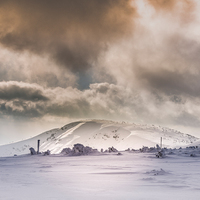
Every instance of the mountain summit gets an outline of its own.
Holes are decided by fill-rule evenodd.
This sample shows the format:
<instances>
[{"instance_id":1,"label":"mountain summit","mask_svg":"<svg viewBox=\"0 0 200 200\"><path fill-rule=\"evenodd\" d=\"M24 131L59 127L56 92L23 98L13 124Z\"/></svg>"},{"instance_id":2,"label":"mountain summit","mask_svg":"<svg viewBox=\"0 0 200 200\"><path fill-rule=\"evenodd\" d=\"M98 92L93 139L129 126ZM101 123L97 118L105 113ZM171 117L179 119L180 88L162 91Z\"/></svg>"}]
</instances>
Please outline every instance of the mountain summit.
<instances>
[{"instance_id":1,"label":"mountain summit","mask_svg":"<svg viewBox=\"0 0 200 200\"><path fill-rule=\"evenodd\" d=\"M93 148L101 149L103 148L104 150L112 146L119 150L124 150L128 148L132 148L137 149L143 146L154 147L157 143L158 145L161 137L163 138L163 147L179 147L183 146L190 145L195 142L199 141L199 138L186 134L180 132L173 129L165 128L159 126L149 125L139 125L122 122L122 123L110 121L102 120L84 120L70 123L60 128L54 129L43 133L30 139L6 145L0 146L0 157L7 156L20 155L29 153L29 147L37 148L37 140L40 140L40 151L42 152L50 150L52 154L56 154L61 152L63 148L67 148L68 147L72 148L74 144L79 143L83 144L85 146L89 146Z\"/></svg>"}]
</instances>

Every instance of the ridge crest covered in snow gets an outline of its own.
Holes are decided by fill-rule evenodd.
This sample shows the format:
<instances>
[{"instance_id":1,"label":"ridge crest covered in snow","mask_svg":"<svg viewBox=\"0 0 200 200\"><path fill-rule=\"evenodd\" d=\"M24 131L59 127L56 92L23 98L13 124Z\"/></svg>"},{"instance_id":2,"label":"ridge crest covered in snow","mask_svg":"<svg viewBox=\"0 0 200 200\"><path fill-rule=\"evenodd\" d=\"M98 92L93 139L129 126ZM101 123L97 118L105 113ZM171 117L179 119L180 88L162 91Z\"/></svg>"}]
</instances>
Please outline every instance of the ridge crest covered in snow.
<instances>
[{"instance_id":1,"label":"ridge crest covered in snow","mask_svg":"<svg viewBox=\"0 0 200 200\"><path fill-rule=\"evenodd\" d=\"M0 146L0 157L18 155L26 154L29 153L29 147L37 148L37 140L40 140L40 151L43 152L50 150L52 154L57 154L61 152L64 148L72 148L75 144L79 143L92 148L100 150L101 149L107 149L112 146L120 150L124 150L130 148L138 149L144 146L153 147L159 143L161 136L163 140L163 146L169 148L189 146L194 144L196 145L200 143L200 139L191 135L182 133L173 129L158 126L150 125L138 125L129 123L121 122L121 123L112 121L102 120L84 120L70 123L60 128L50 130L32 138L22 141L15 143Z\"/></svg>"}]
</instances>

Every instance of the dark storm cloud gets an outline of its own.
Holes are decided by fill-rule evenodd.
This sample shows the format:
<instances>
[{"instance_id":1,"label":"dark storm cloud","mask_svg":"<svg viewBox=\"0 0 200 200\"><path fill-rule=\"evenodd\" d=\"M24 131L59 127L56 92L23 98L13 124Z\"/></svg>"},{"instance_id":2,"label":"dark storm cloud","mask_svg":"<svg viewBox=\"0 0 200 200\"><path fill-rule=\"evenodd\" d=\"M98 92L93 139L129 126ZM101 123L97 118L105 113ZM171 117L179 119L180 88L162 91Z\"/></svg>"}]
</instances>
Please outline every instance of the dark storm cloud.
<instances>
[{"instance_id":1,"label":"dark storm cloud","mask_svg":"<svg viewBox=\"0 0 200 200\"><path fill-rule=\"evenodd\" d=\"M132 29L132 18L136 13L135 9L130 5L132 1L128 0L60 0L59 2L54 0L17 0L0 0L0 42L3 46L16 51L29 51L38 54L47 54L52 58L60 65L62 65L74 71L79 71L87 69L95 62L97 61L99 55L102 51L106 50L109 44L130 33Z\"/></svg>"},{"instance_id":2,"label":"dark storm cloud","mask_svg":"<svg viewBox=\"0 0 200 200\"><path fill-rule=\"evenodd\" d=\"M20 82L1 82L0 85L0 100L6 100L8 101L17 99L19 100L36 101L45 101L49 100L43 93L41 89L33 85L21 83L20 85Z\"/></svg>"},{"instance_id":3,"label":"dark storm cloud","mask_svg":"<svg viewBox=\"0 0 200 200\"><path fill-rule=\"evenodd\" d=\"M43 115L42 109L44 109L37 103L32 103L21 100L14 100L14 101L7 103L9 102L4 102L0 103L0 115L3 116L13 116L19 118L31 118L42 117Z\"/></svg>"},{"instance_id":4,"label":"dark storm cloud","mask_svg":"<svg viewBox=\"0 0 200 200\"><path fill-rule=\"evenodd\" d=\"M88 90L82 91L71 87L67 88L45 89L35 84L32 84L7 82L2 86L0 86L1 90L1 93L8 93L8 95L1 96L0 101L0 114L7 116L13 116L22 118L26 117L33 118L38 118L49 115L50 116L64 117L77 118L113 116L115 118L124 116L126 119L128 114L123 113L123 107L133 106L134 102L131 95L128 91L121 87L116 85L105 83L96 84L92 84ZM42 98L38 95L34 95L39 92L45 98ZM21 91L17 94L19 86L21 87ZM35 96L42 99L36 101ZM29 94L23 94L22 96L22 91ZM12 90L15 89L16 93ZM31 90L33 92L27 92ZM7 88L5 85L7 83Z\"/></svg>"},{"instance_id":5,"label":"dark storm cloud","mask_svg":"<svg viewBox=\"0 0 200 200\"><path fill-rule=\"evenodd\" d=\"M157 90L166 94L167 95L184 95L194 97L200 97L200 69L199 64L200 60L199 56L200 52L200 44L194 40L189 38L184 37L181 35L174 35L168 36L160 50L160 52L163 52L164 56L160 55L161 59L153 64L156 65L149 68L145 67L139 67L134 70L138 77L138 80L145 83L146 87L150 88L151 91Z\"/></svg>"},{"instance_id":6,"label":"dark storm cloud","mask_svg":"<svg viewBox=\"0 0 200 200\"><path fill-rule=\"evenodd\" d=\"M198 98L194 99L190 98L185 99L185 96L169 96L158 93L157 96L151 92L137 93L127 88L112 84L106 83L94 83L96 84L91 84L89 89L82 91L71 87L65 88L51 88L46 89L36 85L37 84L28 84L30 88L40 88L42 93L49 101L38 101L22 98L0 99L0 116L3 116L4 118L12 116L18 119L22 119L27 118L32 119L50 118L68 118L72 119L89 118L103 118L119 120L132 120L137 122L139 121L143 123L151 123L155 122L160 123L164 120L167 122L172 122L177 124L181 124L185 126L198 126L199 118L199 114L196 108L198 104ZM25 83L17 83L21 85L28 85ZM9 81L7 84L11 84Z\"/></svg>"},{"instance_id":7,"label":"dark storm cloud","mask_svg":"<svg viewBox=\"0 0 200 200\"><path fill-rule=\"evenodd\" d=\"M29 118L42 117L44 113L43 111L45 106L50 99L43 88L36 84L32 84L21 82L13 81L9 81L7 82L0 82L0 115L3 116L13 116L18 118L24 118L28 117Z\"/></svg>"},{"instance_id":8,"label":"dark storm cloud","mask_svg":"<svg viewBox=\"0 0 200 200\"><path fill-rule=\"evenodd\" d=\"M172 72L167 70L161 69L159 71L155 72L156 71L151 71L145 70L143 71L140 77L145 81L149 88L150 86L153 92L154 88L155 89L165 93L165 94L170 95L176 95L174 94L181 95L179 94L193 96L195 97L200 96L200 77L198 76L193 75L189 74L183 74L178 72Z\"/></svg>"}]
</instances>

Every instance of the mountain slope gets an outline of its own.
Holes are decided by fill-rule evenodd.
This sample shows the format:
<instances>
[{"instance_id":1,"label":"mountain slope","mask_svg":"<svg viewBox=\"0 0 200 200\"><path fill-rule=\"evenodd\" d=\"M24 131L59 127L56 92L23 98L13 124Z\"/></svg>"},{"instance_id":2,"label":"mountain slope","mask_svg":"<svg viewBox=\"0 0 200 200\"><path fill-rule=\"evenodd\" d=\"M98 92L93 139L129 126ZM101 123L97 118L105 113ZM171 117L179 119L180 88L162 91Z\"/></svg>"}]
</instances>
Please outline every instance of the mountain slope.
<instances>
[{"instance_id":1,"label":"mountain slope","mask_svg":"<svg viewBox=\"0 0 200 200\"><path fill-rule=\"evenodd\" d=\"M37 140L40 140L40 152L44 151L49 150L54 154L60 153L63 148L69 147L73 147L74 144L78 143L95 148L99 149L103 148L104 150L109 147L113 146L119 150L124 150L128 148L133 148L137 149L143 146L154 146L159 143L161 136L163 139L163 145L169 147L176 147L188 145L191 145L192 143L200 141L199 138L186 134L177 131L172 129L157 127L153 125L141 125L121 123L114 122L110 121L100 120L85 120L71 123L66 125L61 128L50 130L30 139L15 143L7 145L0 146L0 156L7 156L20 155L29 153L29 147L37 148Z\"/></svg>"}]
</instances>

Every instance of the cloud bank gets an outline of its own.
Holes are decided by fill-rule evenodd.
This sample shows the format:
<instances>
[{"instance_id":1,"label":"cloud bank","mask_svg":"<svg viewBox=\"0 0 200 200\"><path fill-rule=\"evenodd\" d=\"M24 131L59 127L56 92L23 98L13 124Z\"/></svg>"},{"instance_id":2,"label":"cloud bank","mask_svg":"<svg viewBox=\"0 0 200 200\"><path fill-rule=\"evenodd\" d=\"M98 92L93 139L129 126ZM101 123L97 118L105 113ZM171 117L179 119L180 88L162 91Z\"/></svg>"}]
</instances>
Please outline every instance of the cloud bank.
<instances>
[{"instance_id":1,"label":"cloud bank","mask_svg":"<svg viewBox=\"0 0 200 200\"><path fill-rule=\"evenodd\" d=\"M2 0L0 4L0 109L1 119L25 119L42 121L47 120L56 122L58 119L71 120L83 118L101 118L131 121L137 123L152 123L167 126L181 126L187 130L200 127L200 103L199 99L200 93L200 77L199 56L200 50L199 27L200 17L199 13L200 5L198 1L192 0L144 0L138 1L130 0L89 0L85 1L79 0L62 0L58 3L52 0L39 1L35 0L26 1Z\"/></svg>"},{"instance_id":2,"label":"cloud bank","mask_svg":"<svg viewBox=\"0 0 200 200\"><path fill-rule=\"evenodd\" d=\"M190 126L198 126L200 119L200 109L196 109L196 106L200 103L198 98L186 98L185 96L181 96L160 94L152 94L151 92L145 91L139 93L123 87L107 83L99 83L91 84L89 89L82 91L71 87L65 88L58 87L53 89L47 88L46 89L36 84L29 84L21 82L5 82L0 84L0 114L7 116L19 116L24 119L28 117L33 119L40 117L40 118L49 116L57 118L59 117L75 119L86 118L102 118L120 120L137 121L144 124L147 121L152 123L156 120L158 124L164 121L170 123L176 122L176 124L182 124Z\"/></svg>"}]
</instances>

